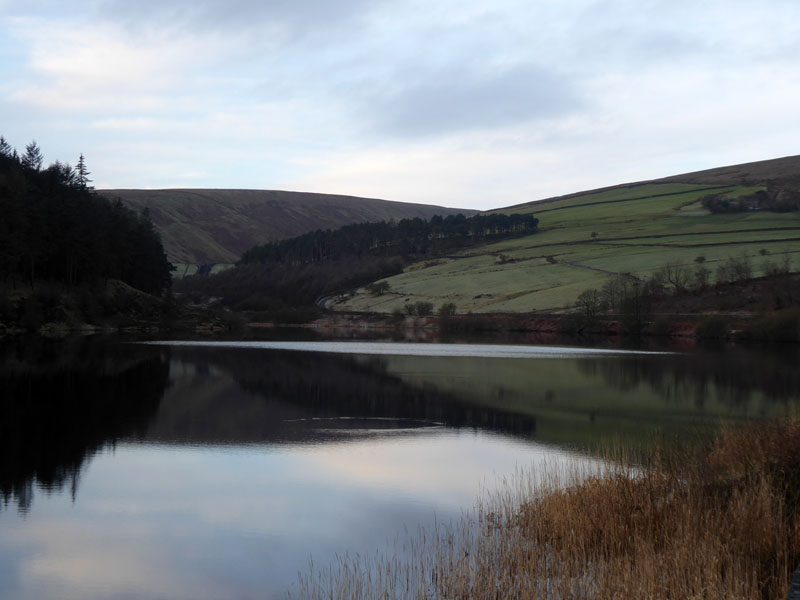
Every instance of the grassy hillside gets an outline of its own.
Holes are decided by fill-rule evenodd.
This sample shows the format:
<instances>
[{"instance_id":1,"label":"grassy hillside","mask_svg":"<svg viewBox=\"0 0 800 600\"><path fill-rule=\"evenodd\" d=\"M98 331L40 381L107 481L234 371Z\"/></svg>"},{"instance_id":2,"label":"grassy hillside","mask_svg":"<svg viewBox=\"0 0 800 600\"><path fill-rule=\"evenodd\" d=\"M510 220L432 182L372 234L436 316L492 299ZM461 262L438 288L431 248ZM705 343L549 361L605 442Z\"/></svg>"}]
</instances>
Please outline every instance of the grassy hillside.
<instances>
[{"instance_id":1,"label":"grassy hillside","mask_svg":"<svg viewBox=\"0 0 800 600\"><path fill-rule=\"evenodd\" d=\"M111 199L119 198L128 206L137 210L147 209L161 235L169 260L183 268L198 264L229 264L237 261L244 251L258 244L291 237L319 229L334 229L346 224L418 217L428 219L433 216L461 213L470 214L474 211L346 196L267 190L226 190L170 189L166 190L104 190L99 193Z\"/></svg>"},{"instance_id":2,"label":"grassy hillside","mask_svg":"<svg viewBox=\"0 0 800 600\"><path fill-rule=\"evenodd\" d=\"M694 266L696 258L703 257L712 274L720 263L731 257L749 256L756 276L760 274L769 261L778 262L790 257L793 271L800 269L800 212L776 213L763 210L713 215L701 205L701 198L711 192L738 196L752 193L782 182L794 183L800 173L800 156L716 169L663 179L596 190L500 209L496 212L534 213L539 219L540 233L488 245L439 260L409 266L404 273L388 279L390 292L376 297L361 289L354 297L341 301L330 301L328 307L336 309L390 312L408 302L426 300L437 306L453 301L461 312L506 312L559 311L570 306L583 290L600 287L613 274L628 272L644 278L672 260Z\"/></svg>"}]
</instances>

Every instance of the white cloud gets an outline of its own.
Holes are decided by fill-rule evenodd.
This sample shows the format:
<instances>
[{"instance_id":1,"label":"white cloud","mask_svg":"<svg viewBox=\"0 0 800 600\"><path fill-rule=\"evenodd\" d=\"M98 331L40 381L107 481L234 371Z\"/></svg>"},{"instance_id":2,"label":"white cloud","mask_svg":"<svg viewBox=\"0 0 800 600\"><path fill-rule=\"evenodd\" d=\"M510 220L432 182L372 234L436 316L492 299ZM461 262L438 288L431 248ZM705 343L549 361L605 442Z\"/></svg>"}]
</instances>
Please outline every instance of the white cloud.
<instances>
[{"instance_id":1,"label":"white cloud","mask_svg":"<svg viewBox=\"0 0 800 600\"><path fill-rule=\"evenodd\" d=\"M800 4L787 0L758 5L743 1L577 0L571 2L504 0L489 4L448 0L434 4L413 0L375 3L353 0L344 3L290 2L148 0L146 5L115 0L83 0L66 10L48 0L35 3L4 3L0 19L0 102L6 137L19 146L35 137L51 160L87 154L96 180L112 186L155 187L184 184L188 177L205 187L285 187L482 207L639 178L795 153L797 77L800 67Z\"/></svg>"}]
</instances>

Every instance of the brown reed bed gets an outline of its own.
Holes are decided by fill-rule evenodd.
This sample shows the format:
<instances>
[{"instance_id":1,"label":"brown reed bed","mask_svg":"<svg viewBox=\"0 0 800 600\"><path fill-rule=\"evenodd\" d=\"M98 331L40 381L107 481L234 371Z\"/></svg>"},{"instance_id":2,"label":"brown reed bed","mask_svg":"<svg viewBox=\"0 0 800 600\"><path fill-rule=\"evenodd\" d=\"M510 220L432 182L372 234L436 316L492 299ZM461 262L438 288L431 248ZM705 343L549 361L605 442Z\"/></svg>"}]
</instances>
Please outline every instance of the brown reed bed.
<instances>
[{"instance_id":1,"label":"brown reed bed","mask_svg":"<svg viewBox=\"0 0 800 600\"><path fill-rule=\"evenodd\" d=\"M314 599L534 599L784 599L800 554L800 420L794 419L722 431L712 443L681 453L654 452L644 467L624 464L552 474L545 482L523 472L455 524L418 532L391 551L368 557L342 557L334 567L301 577L298 597Z\"/></svg>"}]
</instances>

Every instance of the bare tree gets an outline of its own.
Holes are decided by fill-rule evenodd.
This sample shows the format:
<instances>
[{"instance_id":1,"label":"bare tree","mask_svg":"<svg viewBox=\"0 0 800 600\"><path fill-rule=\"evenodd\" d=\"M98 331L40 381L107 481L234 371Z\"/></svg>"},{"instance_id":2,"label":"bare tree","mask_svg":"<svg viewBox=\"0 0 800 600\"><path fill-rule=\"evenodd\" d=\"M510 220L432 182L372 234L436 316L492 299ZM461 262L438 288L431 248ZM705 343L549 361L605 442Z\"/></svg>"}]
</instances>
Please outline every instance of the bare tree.
<instances>
[{"instance_id":1,"label":"bare tree","mask_svg":"<svg viewBox=\"0 0 800 600\"><path fill-rule=\"evenodd\" d=\"M691 272L687 266L676 260L665 264L660 270L662 281L671 285L676 292L685 291L691 279Z\"/></svg>"}]
</instances>

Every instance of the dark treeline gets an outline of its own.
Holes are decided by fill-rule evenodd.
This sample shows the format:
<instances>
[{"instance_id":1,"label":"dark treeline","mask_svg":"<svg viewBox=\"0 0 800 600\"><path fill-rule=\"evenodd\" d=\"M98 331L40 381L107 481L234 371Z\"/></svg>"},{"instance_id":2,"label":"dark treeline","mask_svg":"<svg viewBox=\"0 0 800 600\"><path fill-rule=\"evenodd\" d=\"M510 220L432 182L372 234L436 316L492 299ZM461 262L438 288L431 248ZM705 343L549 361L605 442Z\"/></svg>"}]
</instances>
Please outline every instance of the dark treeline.
<instances>
[{"instance_id":1,"label":"dark treeline","mask_svg":"<svg viewBox=\"0 0 800 600\"><path fill-rule=\"evenodd\" d=\"M420 257L434 255L494 238L526 235L536 231L539 220L532 215L506 214L476 215L469 217L459 214L445 217L435 216L429 221L418 218L406 219L396 222L363 223L345 226L336 230L316 231L289 239L257 246L245 252L238 264L261 263L273 263L297 265L352 257L361 258L367 255L388 257L397 256L405 257L409 256Z\"/></svg>"},{"instance_id":2,"label":"dark treeline","mask_svg":"<svg viewBox=\"0 0 800 600\"><path fill-rule=\"evenodd\" d=\"M190 299L200 296L222 299L224 305L236 311L251 311L257 313L256 319L271 320L281 322L304 322L317 316L318 312L314 305L317 298L361 285L402 272L405 262L399 257L367 257L333 260L297 265L265 263L245 264L211 276L195 276L176 281L175 289Z\"/></svg>"},{"instance_id":3,"label":"dark treeline","mask_svg":"<svg viewBox=\"0 0 800 600\"><path fill-rule=\"evenodd\" d=\"M713 213L732 213L763 210L773 212L790 212L800 210L800 178L789 178L779 182L772 181L767 184L766 189L752 193L737 196L730 193L710 194L701 199L702 206Z\"/></svg>"},{"instance_id":4,"label":"dark treeline","mask_svg":"<svg viewBox=\"0 0 800 600\"><path fill-rule=\"evenodd\" d=\"M76 168L58 161L44 169L41 151L35 142L30 143L22 157L0 136L0 283L14 287L21 285L33 286L36 282L45 281L72 286L93 284L106 279L117 279L143 291L160 294L170 283L170 265L167 260L158 234L147 215L140 215L124 207L120 201L111 202L97 195L89 185L88 172L82 155Z\"/></svg>"},{"instance_id":5,"label":"dark treeline","mask_svg":"<svg viewBox=\"0 0 800 600\"><path fill-rule=\"evenodd\" d=\"M258 246L247 251L235 268L210 277L193 277L182 280L176 287L179 291L223 298L227 305L237 310L265 311L265 319L302 320L307 310L298 307L311 307L319 297L337 293L400 273L410 262L443 256L452 251L500 238L526 235L537 231L538 219L531 215L498 215L490 215L433 217L429 222L416 218L398 221L349 225L333 231L317 231L290 239Z\"/></svg>"}]
</instances>

